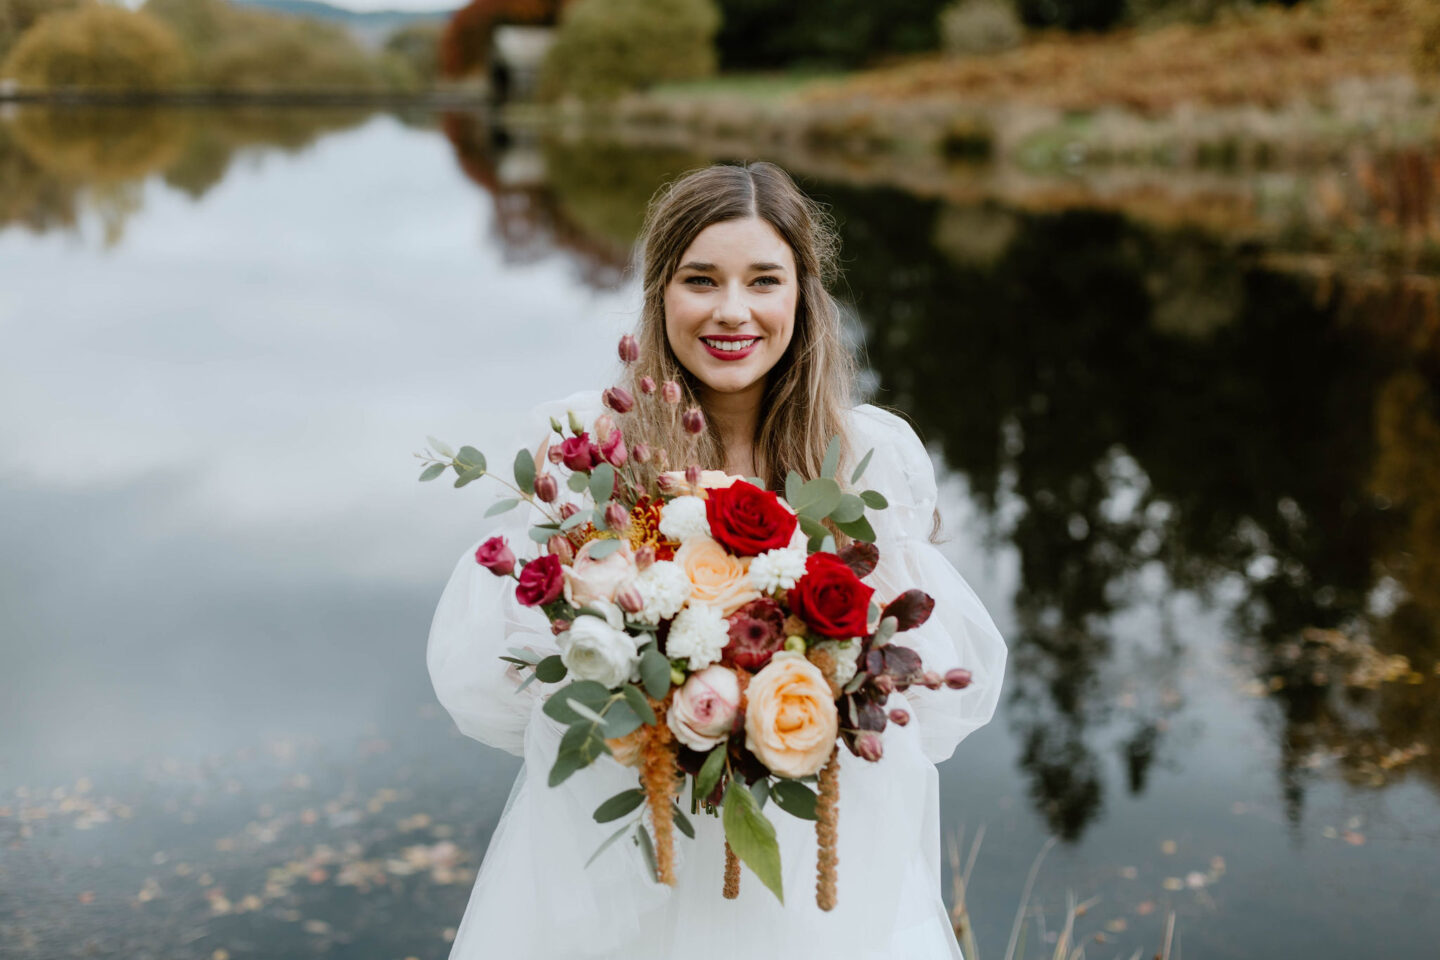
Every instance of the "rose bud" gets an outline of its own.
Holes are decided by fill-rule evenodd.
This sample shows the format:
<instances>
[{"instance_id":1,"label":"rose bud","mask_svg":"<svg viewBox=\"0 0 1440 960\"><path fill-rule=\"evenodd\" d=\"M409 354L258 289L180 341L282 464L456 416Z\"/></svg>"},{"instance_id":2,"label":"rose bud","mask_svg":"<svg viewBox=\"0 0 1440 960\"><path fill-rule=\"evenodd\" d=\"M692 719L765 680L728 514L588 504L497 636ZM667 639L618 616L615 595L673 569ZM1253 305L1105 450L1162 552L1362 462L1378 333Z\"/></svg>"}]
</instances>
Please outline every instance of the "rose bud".
<instances>
[{"instance_id":1,"label":"rose bud","mask_svg":"<svg viewBox=\"0 0 1440 960\"><path fill-rule=\"evenodd\" d=\"M963 689L969 686L972 680L972 675L969 670L962 668L954 668L946 672L944 679L945 685L951 689Z\"/></svg>"},{"instance_id":2,"label":"rose bud","mask_svg":"<svg viewBox=\"0 0 1440 960\"><path fill-rule=\"evenodd\" d=\"M568 537L563 534L556 534L551 536L547 542L547 552L558 557L562 563L569 564L574 560L574 548Z\"/></svg>"},{"instance_id":3,"label":"rose bud","mask_svg":"<svg viewBox=\"0 0 1440 960\"><path fill-rule=\"evenodd\" d=\"M700 466L692 464L685 470L685 479L693 491L697 491L698 489L702 472Z\"/></svg>"},{"instance_id":4,"label":"rose bud","mask_svg":"<svg viewBox=\"0 0 1440 960\"><path fill-rule=\"evenodd\" d=\"M615 428L614 420L607 414L602 414L597 417L594 423L595 440L602 445L609 439Z\"/></svg>"},{"instance_id":5,"label":"rose bud","mask_svg":"<svg viewBox=\"0 0 1440 960\"><path fill-rule=\"evenodd\" d=\"M480 545L475 554L476 562L498 576L508 576L512 574L515 568L516 558L503 537L496 536L489 539Z\"/></svg>"},{"instance_id":6,"label":"rose bud","mask_svg":"<svg viewBox=\"0 0 1440 960\"><path fill-rule=\"evenodd\" d=\"M621 414L629 412L634 406L634 398L628 391L621 387L613 386L602 392L602 403Z\"/></svg>"},{"instance_id":7,"label":"rose bud","mask_svg":"<svg viewBox=\"0 0 1440 960\"><path fill-rule=\"evenodd\" d=\"M897 708L889 711L888 716L891 722L903 727L910 721L910 715L907 711Z\"/></svg>"},{"instance_id":8,"label":"rose bud","mask_svg":"<svg viewBox=\"0 0 1440 960\"><path fill-rule=\"evenodd\" d=\"M607 441L603 442L600 447L601 458L616 468L622 467L626 462L629 455L620 430L616 428L611 434Z\"/></svg>"},{"instance_id":9,"label":"rose bud","mask_svg":"<svg viewBox=\"0 0 1440 960\"><path fill-rule=\"evenodd\" d=\"M703 433L706 427L704 413L697 407L690 407L682 414L681 421L683 428L692 435Z\"/></svg>"},{"instance_id":10,"label":"rose bud","mask_svg":"<svg viewBox=\"0 0 1440 960\"><path fill-rule=\"evenodd\" d=\"M673 492L676 485L676 480L671 476L662 472L656 479L656 483L658 488L661 493L669 493Z\"/></svg>"},{"instance_id":11,"label":"rose bud","mask_svg":"<svg viewBox=\"0 0 1440 960\"><path fill-rule=\"evenodd\" d=\"M646 443L642 442L634 447L630 452L636 461L643 464L649 462L652 455L650 447Z\"/></svg>"},{"instance_id":12,"label":"rose bud","mask_svg":"<svg viewBox=\"0 0 1440 960\"><path fill-rule=\"evenodd\" d=\"M619 340L618 349L619 358L625 363L629 364L638 361L640 354L638 342L633 335L626 334Z\"/></svg>"},{"instance_id":13,"label":"rose bud","mask_svg":"<svg viewBox=\"0 0 1440 960\"><path fill-rule=\"evenodd\" d=\"M571 628L571 621L563 619L558 619L551 622L552 635L558 636Z\"/></svg>"},{"instance_id":14,"label":"rose bud","mask_svg":"<svg viewBox=\"0 0 1440 960\"><path fill-rule=\"evenodd\" d=\"M873 731L865 730L857 734L855 738L855 751L861 758L871 762L879 761L883 755L883 740L880 733Z\"/></svg>"},{"instance_id":15,"label":"rose bud","mask_svg":"<svg viewBox=\"0 0 1440 960\"><path fill-rule=\"evenodd\" d=\"M678 382L671 380L666 380L661 387L661 395L664 402L671 404L678 404L682 398L682 391Z\"/></svg>"},{"instance_id":16,"label":"rose bud","mask_svg":"<svg viewBox=\"0 0 1440 960\"><path fill-rule=\"evenodd\" d=\"M657 386L653 378L646 376L640 379L639 384L639 388L643 394L648 395L652 394L656 391Z\"/></svg>"},{"instance_id":17,"label":"rose bud","mask_svg":"<svg viewBox=\"0 0 1440 960\"><path fill-rule=\"evenodd\" d=\"M562 447L558 444L549 446L547 453L547 458L551 464L558 465L562 463L564 455Z\"/></svg>"},{"instance_id":18,"label":"rose bud","mask_svg":"<svg viewBox=\"0 0 1440 960\"><path fill-rule=\"evenodd\" d=\"M634 614L638 613L644 608L644 601L639 589L632 580L624 585L616 592L614 599L617 605L627 613Z\"/></svg>"},{"instance_id":19,"label":"rose bud","mask_svg":"<svg viewBox=\"0 0 1440 960\"><path fill-rule=\"evenodd\" d=\"M619 502L611 501L605 509L604 514L605 523L611 530L621 534L629 524L629 514Z\"/></svg>"},{"instance_id":20,"label":"rose bud","mask_svg":"<svg viewBox=\"0 0 1440 960\"><path fill-rule=\"evenodd\" d=\"M536 476L533 486L535 495L543 502L553 502L558 496L558 483L553 475L547 473Z\"/></svg>"},{"instance_id":21,"label":"rose bud","mask_svg":"<svg viewBox=\"0 0 1440 960\"><path fill-rule=\"evenodd\" d=\"M874 676L872 681L873 685L882 693L888 695L896 689L894 679L889 675L884 673Z\"/></svg>"},{"instance_id":22,"label":"rose bud","mask_svg":"<svg viewBox=\"0 0 1440 960\"><path fill-rule=\"evenodd\" d=\"M559 509L562 521L567 519L577 513L579 508L573 503L568 502L561 505Z\"/></svg>"},{"instance_id":23,"label":"rose bud","mask_svg":"<svg viewBox=\"0 0 1440 960\"><path fill-rule=\"evenodd\" d=\"M943 682L942 678L936 671L926 671L921 680L921 684L927 688L933 690L938 690Z\"/></svg>"},{"instance_id":24,"label":"rose bud","mask_svg":"<svg viewBox=\"0 0 1440 960\"><path fill-rule=\"evenodd\" d=\"M640 548L635 554L635 561L637 569L642 572L651 566L656 560L656 552L654 547L648 545Z\"/></svg>"}]
</instances>

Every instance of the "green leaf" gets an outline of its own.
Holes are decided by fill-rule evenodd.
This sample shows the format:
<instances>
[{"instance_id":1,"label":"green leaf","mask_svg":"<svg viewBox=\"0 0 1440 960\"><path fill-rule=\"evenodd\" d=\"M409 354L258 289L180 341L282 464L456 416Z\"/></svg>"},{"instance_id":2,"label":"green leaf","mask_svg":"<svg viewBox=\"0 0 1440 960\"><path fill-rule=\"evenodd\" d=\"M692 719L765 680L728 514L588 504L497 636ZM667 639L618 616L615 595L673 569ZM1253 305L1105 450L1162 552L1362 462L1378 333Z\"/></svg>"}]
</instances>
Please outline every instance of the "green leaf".
<instances>
[{"instance_id":1,"label":"green leaf","mask_svg":"<svg viewBox=\"0 0 1440 960\"><path fill-rule=\"evenodd\" d=\"M578 722L582 717L570 707L572 701L583 703L593 712L603 709L610 696L609 691L600 683L590 680L583 680L574 682L562 688L548 698L542 708L544 714L561 723L570 724Z\"/></svg>"},{"instance_id":2,"label":"green leaf","mask_svg":"<svg viewBox=\"0 0 1440 960\"><path fill-rule=\"evenodd\" d=\"M529 528L528 533L529 538L533 541L542 544L547 543L551 536L555 534L558 528L549 525L545 526L537 525Z\"/></svg>"},{"instance_id":3,"label":"green leaf","mask_svg":"<svg viewBox=\"0 0 1440 960\"><path fill-rule=\"evenodd\" d=\"M640 688L632 684L626 684L621 690L626 702L644 724L651 725L656 724L657 720L655 713Z\"/></svg>"},{"instance_id":4,"label":"green leaf","mask_svg":"<svg viewBox=\"0 0 1440 960\"><path fill-rule=\"evenodd\" d=\"M427 436L427 441L434 450L442 456L449 458L455 458L455 452L450 446L443 442L432 436Z\"/></svg>"},{"instance_id":5,"label":"green leaf","mask_svg":"<svg viewBox=\"0 0 1440 960\"><path fill-rule=\"evenodd\" d=\"M484 466L471 466L460 472L454 483L454 488L461 488L484 475L485 471Z\"/></svg>"},{"instance_id":6,"label":"green leaf","mask_svg":"<svg viewBox=\"0 0 1440 960\"><path fill-rule=\"evenodd\" d=\"M625 700L621 700L613 703L604 715L604 734L606 738L615 739L626 736L643 725L641 719Z\"/></svg>"},{"instance_id":7,"label":"green leaf","mask_svg":"<svg viewBox=\"0 0 1440 960\"><path fill-rule=\"evenodd\" d=\"M481 451L471 446L462 446L457 454L456 459L467 466L478 467L482 470L485 470L487 466L486 459Z\"/></svg>"},{"instance_id":8,"label":"green leaf","mask_svg":"<svg viewBox=\"0 0 1440 960\"><path fill-rule=\"evenodd\" d=\"M594 725L587 723L578 723L570 726L562 737L557 750L558 756L575 755L580 759L580 768L590 765L600 756L611 753L602 736Z\"/></svg>"},{"instance_id":9,"label":"green leaf","mask_svg":"<svg viewBox=\"0 0 1440 960\"><path fill-rule=\"evenodd\" d=\"M858 483L865 471L874 453L874 448L871 448L863 457L851 475L850 482L852 486Z\"/></svg>"},{"instance_id":10,"label":"green leaf","mask_svg":"<svg viewBox=\"0 0 1440 960\"><path fill-rule=\"evenodd\" d=\"M749 789L755 800L759 808L762 810L769 798L770 792L768 780L764 779L760 779L749 785Z\"/></svg>"},{"instance_id":11,"label":"green leaf","mask_svg":"<svg viewBox=\"0 0 1440 960\"><path fill-rule=\"evenodd\" d=\"M798 513L809 516L817 520L827 517L839 504L842 495L839 485L833 478L822 477L806 482L801 488L797 503L791 503Z\"/></svg>"},{"instance_id":12,"label":"green leaf","mask_svg":"<svg viewBox=\"0 0 1440 960\"><path fill-rule=\"evenodd\" d=\"M585 865L587 868L607 849L617 840L627 832L632 829L634 823L626 823L608 838L598 847L587 861Z\"/></svg>"},{"instance_id":13,"label":"green leaf","mask_svg":"<svg viewBox=\"0 0 1440 960\"><path fill-rule=\"evenodd\" d=\"M505 513L519 505L523 501L513 498L506 498L498 501L494 504L485 512L484 517L490 517Z\"/></svg>"},{"instance_id":14,"label":"green leaf","mask_svg":"<svg viewBox=\"0 0 1440 960\"><path fill-rule=\"evenodd\" d=\"M645 800L646 794L640 787L623 791L607 799L593 813L594 820L599 823L611 822L624 816L639 807Z\"/></svg>"},{"instance_id":15,"label":"green leaf","mask_svg":"<svg viewBox=\"0 0 1440 960\"><path fill-rule=\"evenodd\" d=\"M836 544L832 535L828 534L822 540L819 549L820 552L829 553L836 553Z\"/></svg>"},{"instance_id":16,"label":"green leaf","mask_svg":"<svg viewBox=\"0 0 1440 960\"><path fill-rule=\"evenodd\" d=\"M888 507L888 501L880 492L873 490L865 490L859 496L867 506L873 509L884 509Z\"/></svg>"},{"instance_id":17,"label":"green leaf","mask_svg":"<svg viewBox=\"0 0 1440 960\"><path fill-rule=\"evenodd\" d=\"M555 683L564 679L568 671L559 655L550 655L539 661L535 666L535 673L541 681L547 683Z\"/></svg>"},{"instance_id":18,"label":"green leaf","mask_svg":"<svg viewBox=\"0 0 1440 960\"><path fill-rule=\"evenodd\" d=\"M532 491L536 477L536 471L533 457L528 449L523 449L516 453L513 469L517 487L520 491L528 493Z\"/></svg>"},{"instance_id":19,"label":"green leaf","mask_svg":"<svg viewBox=\"0 0 1440 960\"><path fill-rule=\"evenodd\" d=\"M857 520L846 523L836 522L836 527L842 532L857 540L868 542L874 542L876 537L874 530L866 517L862 516Z\"/></svg>"},{"instance_id":20,"label":"green leaf","mask_svg":"<svg viewBox=\"0 0 1440 960\"><path fill-rule=\"evenodd\" d=\"M658 866L654 847L648 832L642 825L637 832L636 842L640 846L654 882L659 882Z\"/></svg>"},{"instance_id":21,"label":"green leaf","mask_svg":"<svg viewBox=\"0 0 1440 960\"><path fill-rule=\"evenodd\" d=\"M809 537L808 552L813 553L819 551L825 537L829 535L829 531L819 521L807 516L801 515L799 520L802 531Z\"/></svg>"},{"instance_id":22,"label":"green leaf","mask_svg":"<svg viewBox=\"0 0 1440 960\"><path fill-rule=\"evenodd\" d=\"M582 509L573 514L561 522L559 530L567 532L592 520L592 511L588 509Z\"/></svg>"},{"instance_id":23,"label":"green leaf","mask_svg":"<svg viewBox=\"0 0 1440 960\"><path fill-rule=\"evenodd\" d=\"M594 560L602 560L619 549L623 542L619 539L603 539L594 541L589 547L588 556Z\"/></svg>"},{"instance_id":24,"label":"green leaf","mask_svg":"<svg viewBox=\"0 0 1440 960\"><path fill-rule=\"evenodd\" d=\"M447 467L447 463L433 463L426 467L419 476L419 481L424 482L434 480L444 472Z\"/></svg>"},{"instance_id":25,"label":"green leaf","mask_svg":"<svg viewBox=\"0 0 1440 960\"><path fill-rule=\"evenodd\" d=\"M647 693L654 700L662 700L670 690L670 664L667 658L652 646L642 654L640 665L641 678Z\"/></svg>"},{"instance_id":26,"label":"green leaf","mask_svg":"<svg viewBox=\"0 0 1440 960\"><path fill-rule=\"evenodd\" d=\"M765 489L765 482L761 478L755 477L748 477L745 481L760 489Z\"/></svg>"},{"instance_id":27,"label":"green leaf","mask_svg":"<svg viewBox=\"0 0 1440 960\"><path fill-rule=\"evenodd\" d=\"M696 790L702 800L710 796L724 769L724 762L727 749L723 742L709 752L695 780Z\"/></svg>"},{"instance_id":28,"label":"green leaf","mask_svg":"<svg viewBox=\"0 0 1440 960\"><path fill-rule=\"evenodd\" d=\"M576 471L571 473L567 480L567 487L573 492L580 493L586 490L589 482L589 475L588 471Z\"/></svg>"},{"instance_id":29,"label":"green leaf","mask_svg":"<svg viewBox=\"0 0 1440 960\"><path fill-rule=\"evenodd\" d=\"M586 705L581 701L575 700L568 703L569 709L583 718L596 725L602 725L606 722L604 716L600 713Z\"/></svg>"},{"instance_id":30,"label":"green leaf","mask_svg":"<svg viewBox=\"0 0 1440 960\"><path fill-rule=\"evenodd\" d=\"M795 780L781 778L776 781L771 790L771 795L779 807L797 818L812 821L817 819L816 808L817 794Z\"/></svg>"},{"instance_id":31,"label":"green leaf","mask_svg":"<svg viewBox=\"0 0 1440 960\"><path fill-rule=\"evenodd\" d=\"M792 470L787 475L785 485L785 498L793 508L794 508L800 496L800 492L803 485L803 480L801 476L798 472Z\"/></svg>"},{"instance_id":32,"label":"green leaf","mask_svg":"<svg viewBox=\"0 0 1440 960\"><path fill-rule=\"evenodd\" d=\"M558 753L548 777L548 785L554 787L565 781L569 776L588 765L581 754L577 751Z\"/></svg>"},{"instance_id":33,"label":"green leaf","mask_svg":"<svg viewBox=\"0 0 1440 960\"><path fill-rule=\"evenodd\" d=\"M773 824L762 814L752 794L740 782L732 782L724 798L722 820L726 839L735 855L749 867L783 904L783 895L780 853Z\"/></svg>"},{"instance_id":34,"label":"green leaf","mask_svg":"<svg viewBox=\"0 0 1440 960\"><path fill-rule=\"evenodd\" d=\"M821 478L834 478L838 469L840 449L840 434L835 434L828 443L821 467Z\"/></svg>"},{"instance_id":35,"label":"green leaf","mask_svg":"<svg viewBox=\"0 0 1440 960\"><path fill-rule=\"evenodd\" d=\"M838 524L844 522L853 522L864 515L865 501L859 496L847 493L842 495L839 504L830 512L830 519Z\"/></svg>"},{"instance_id":36,"label":"green leaf","mask_svg":"<svg viewBox=\"0 0 1440 960\"><path fill-rule=\"evenodd\" d=\"M610 499L614 491L615 479L615 469L608 463L601 463L595 467L590 476L589 489L597 510Z\"/></svg>"},{"instance_id":37,"label":"green leaf","mask_svg":"<svg viewBox=\"0 0 1440 960\"><path fill-rule=\"evenodd\" d=\"M695 839L695 831L687 816L681 811L678 805L672 803L673 811L674 823L684 835L690 839Z\"/></svg>"}]
</instances>

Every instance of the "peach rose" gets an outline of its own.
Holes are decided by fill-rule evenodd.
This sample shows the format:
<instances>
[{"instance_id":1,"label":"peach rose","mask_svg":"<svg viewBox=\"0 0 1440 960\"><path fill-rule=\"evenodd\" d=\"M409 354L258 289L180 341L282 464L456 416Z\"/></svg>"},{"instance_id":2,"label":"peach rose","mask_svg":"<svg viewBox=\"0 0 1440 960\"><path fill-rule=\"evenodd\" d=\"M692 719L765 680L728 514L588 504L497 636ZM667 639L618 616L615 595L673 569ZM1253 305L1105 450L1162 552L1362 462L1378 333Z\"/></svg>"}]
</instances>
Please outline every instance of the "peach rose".
<instances>
[{"instance_id":1,"label":"peach rose","mask_svg":"<svg viewBox=\"0 0 1440 960\"><path fill-rule=\"evenodd\" d=\"M820 671L800 653L783 651L774 655L769 662L748 684L745 721L746 747L771 771L784 777L797 778L818 773L829 759L838 735L838 715L828 682Z\"/></svg>"},{"instance_id":2,"label":"peach rose","mask_svg":"<svg viewBox=\"0 0 1440 960\"><path fill-rule=\"evenodd\" d=\"M683 544L674 558L691 582L692 588L690 602L704 605L720 610L723 616L728 616L746 603L760 596L748 577L749 558L738 558L731 555L717 542L707 537L694 537Z\"/></svg>"},{"instance_id":3,"label":"peach rose","mask_svg":"<svg viewBox=\"0 0 1440 960\"><path fill-rule=\"evenodd\" d=\"M633 552L628 543L622 543L621 547L602 560L591 559L591 548L603 540L590 540L576 554L572 565L564 567L564 597L577 608L596 601L611 601L620 587L638 574Z\"/></svg>"},{"instance_id":4,"label":"peach rose","mask_svg":"<svg viewBox=\"0 0 1440 960\"><path fill-rule=\"evenodd\" d=\"M730 475L721 470L701 470L699 484L699 490L722 488L728 488L736 482L747 478L736 475ZM693 489L686 479L684 470L668 471L664 475L671 485L671 490L678 494L696 495L700 492Z\"/></svg>"}]
</instances>

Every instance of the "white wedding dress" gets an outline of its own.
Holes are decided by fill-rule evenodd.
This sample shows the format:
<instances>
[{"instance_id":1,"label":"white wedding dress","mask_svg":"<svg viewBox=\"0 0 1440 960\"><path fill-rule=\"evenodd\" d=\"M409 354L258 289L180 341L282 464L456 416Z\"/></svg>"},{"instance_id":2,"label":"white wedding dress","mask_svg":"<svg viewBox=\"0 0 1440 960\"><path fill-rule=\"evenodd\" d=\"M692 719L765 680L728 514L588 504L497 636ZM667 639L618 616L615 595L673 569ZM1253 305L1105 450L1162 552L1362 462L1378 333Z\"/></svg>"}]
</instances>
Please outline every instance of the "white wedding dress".
<instances>
[{"instance_id":1,"label":"white wedding dress","mask_svg":"<svg viewBox=\"0 0 1440 960\"><path fill-rule=\"evenodd\" d=\"M514 581L495 577L475 562L472 549L462 556L440 600L429 636L427 662L436 695L464 734L525 759L486 854L450 954L451 960L759 960L763 958L857 960L948 960L961 957L942 898L937 764L949 757L963 738L990 720L996 706L1006 663L1006 646L974 591L928 540L937 495L933 465L922 443L904 420L867 404L852 410L848 433L856 456L876 450L860 486L882 491L890 507L868 513L877 535L881 563L867 579L882 604L911 586L924 589L937 601L929 622L897 638L918 650L928 669L969 668L975 680L965 691L912 689L889 703L911 710L910 724L886 726L883 759L872 765L840 749L838 906L827 914L815 905L816 843L814 825L766 804L782 850L784 905L744 867L738 900L723 899L723 831L718 817L692 816L696 840L676 833L676 886L654 884L639 848L622 838L586 869L585 862L620 823L596 824L591 813L604 799L637 785L636 772L606 757L552 789L546 779L562 729L539 710L552 686L534 683L517 694L517 678L499 658L510 646L557 652L544 615L514 602ZM598 393L582 393L538 409L520 447L543 438L551 415L572 409L589 423L600 411ZM505 533L517 554L532 548L524 510L513 510L483 534Z\"/></svg>"}]
</instances>

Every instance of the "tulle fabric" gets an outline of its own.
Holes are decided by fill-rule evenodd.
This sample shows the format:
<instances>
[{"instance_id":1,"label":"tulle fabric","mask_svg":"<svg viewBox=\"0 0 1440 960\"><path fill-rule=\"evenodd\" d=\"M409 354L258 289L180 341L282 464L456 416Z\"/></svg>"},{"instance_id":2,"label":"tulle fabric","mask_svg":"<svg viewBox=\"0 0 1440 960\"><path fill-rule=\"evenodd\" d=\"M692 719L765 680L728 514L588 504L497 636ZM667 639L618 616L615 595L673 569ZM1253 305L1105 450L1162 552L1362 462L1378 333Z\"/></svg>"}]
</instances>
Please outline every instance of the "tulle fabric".
<instances>
[{"instance_id":1,"label":"tulle fabric","mask_svg":"<svg viewBox=\"0 0 1440 960\"><path fill-rule=\"evenodd\" d=\"M931 621L898 639L918 649L930 670L963 665L975 674L965 692L916 690L893 695L890 706L910 709L914 718L907 727L887 727L883 762L869 765L841 749L838 908L826 914L815 907L815 826L767 805L781 847L784 905L745 868L738 900L723 899L723 831L718 818L695 815L696 840L676 835L676 887L653 884L639 848L621 838L586 868L585 863L618 824L596 824L590 814L605 798L636 785L636 773L606 757L552 789L545 781L563 729L539 710L548 688L536 682L517 694L518 677L497 658L512 646L528 647L543 655L557 651L543 616L514 602L513 581L494 577L475 563L471 550L461 557L440 601L430 633L427 662L438 698L464 734L525 758L483 862L450 955L453 960L614 957L629 960L724 960L828 955L855 960L950 960L961 957L941 897L938 775L934 765L950 756L963 738L992 718L1007 658L1004 642L972 589L927 539L936 498L933 466L923 446L904 420L869 405L853 410L848 431L857 455L876 449L861 486L881 490L891 506L871 513L882 561L868 579L884 601L913 585L937 599ZM584 392L538 409L516 444L532 446L545 435L549 418L571 409L588 421L600 411L598 394ZM520 552L528 547L526 512L518 509L492 523L485 536L503 532Z\"/></svg>"}]
</instances>

